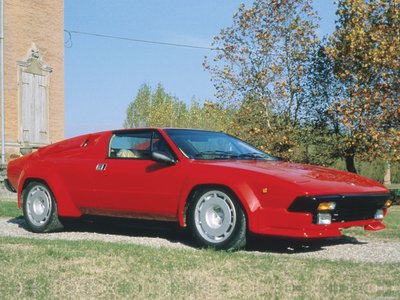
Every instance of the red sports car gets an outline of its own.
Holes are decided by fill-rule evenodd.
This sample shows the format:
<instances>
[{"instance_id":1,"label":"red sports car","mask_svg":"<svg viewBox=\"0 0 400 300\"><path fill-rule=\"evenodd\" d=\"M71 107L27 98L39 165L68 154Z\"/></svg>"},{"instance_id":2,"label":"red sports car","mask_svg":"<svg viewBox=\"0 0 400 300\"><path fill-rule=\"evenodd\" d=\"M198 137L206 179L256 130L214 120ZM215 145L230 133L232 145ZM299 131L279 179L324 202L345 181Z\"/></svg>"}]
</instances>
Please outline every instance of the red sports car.
<instances>
[{"instance_id":1,"label":"red sports car","mask_svg":"<svg viewBox=\"0 0 400 300\"><path fill-rule=\"evenodd\" d=\"M48 232L62 229L62 217L79 217L83 215L101 215L175 221L183 227L188 226L199 245L219 249L239 249L245 245L247 231L257 234L309 238L341 236L340 229L355 226L362 226L367 230L379 230L386 227L382 222L390 203L388 190L382 185L369 179L350 173L314 166L283 162L232 136L219 132L185 129L170 129L148 128L110 131L83 135L44 147L30 154L9 162L7 183L9 190L18 191L18 202L23 211L26 222L33 232Z\"/></svg>"}]
</instances>

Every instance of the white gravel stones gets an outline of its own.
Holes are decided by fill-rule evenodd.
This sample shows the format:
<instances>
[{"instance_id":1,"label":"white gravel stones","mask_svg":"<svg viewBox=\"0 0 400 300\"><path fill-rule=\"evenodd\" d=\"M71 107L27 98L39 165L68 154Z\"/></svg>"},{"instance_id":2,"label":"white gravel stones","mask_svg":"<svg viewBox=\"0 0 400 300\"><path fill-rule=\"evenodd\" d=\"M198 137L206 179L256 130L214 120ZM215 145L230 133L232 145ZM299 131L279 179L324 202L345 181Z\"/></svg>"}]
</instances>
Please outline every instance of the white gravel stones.
<instances>
[{"instance_id":1,"label":"white gravel stones","mask_svg":"<svg viewBox=\"0 0 400 300\"><path fill-rule=\"evenodd\" d=\"M17 237L54 240L92 240L108 242L119 242L136 244L157 247L162 247L181 248L192 249L192 248L183 244L171 242L165 239L154 237L139 237L98 233L92 232L70 232L70 231L51 233L32 233L25 228L25 221L21 218L0 218L0 236Z\"/></svg>"},{"instance_id":2,"label":"white gravel stones","mask_svg":"<svg viewBox=\"0 0 400 300\"><path fill-rule=\"evenodd\" d=\"M286 250L281 253L275 251L272 255L280 255L284 256L334 260L344 260L358 262L385 263L400 263L400 241L368 240L357 240L348 237L338 241L330 243L322 242L319 246L317 242L313 242L313 246L308 249L303 247L301 250ZM81 232L69 231L53 233L41 234L32 233L25 228L25 221L21 218L0 218L0 236L17 237L40 239L69 240L94 240L108 242L118 242L129 243L154 247L166 247L182 249L197 249L178 242L172 242L166 239L158 237L142 237L90 232ZM240 253L269 254L268 250L261 252L257 251L243 251Z\"/></svg>"}]
</instances>

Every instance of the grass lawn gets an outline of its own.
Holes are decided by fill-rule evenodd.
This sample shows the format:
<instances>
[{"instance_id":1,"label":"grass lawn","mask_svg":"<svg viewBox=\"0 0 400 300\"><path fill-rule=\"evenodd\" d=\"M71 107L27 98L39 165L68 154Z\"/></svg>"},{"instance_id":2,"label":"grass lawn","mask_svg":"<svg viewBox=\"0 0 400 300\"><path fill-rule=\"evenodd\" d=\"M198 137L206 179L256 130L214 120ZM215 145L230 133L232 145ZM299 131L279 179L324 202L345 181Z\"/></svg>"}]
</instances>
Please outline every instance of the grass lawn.
<instances>
[{"instance_id":1,"label":"grass lawn","mask_svg":"<svg viewBox=\"0 0 400 300\"><path fill-rule=\"evenodd\" d=\"M238 253L217 252L209 250L182 250L162 248L154 248L126 244L82 241L50 241L9 238L0 238L0 260L2 267L0 274L0 289L3 299L26 298L132 298L181 299L185 298L228 299L248 299L269 298L282 299L305 298L349 298L358 299L396 296L400 295L400 286L397 279L400 269L400 264L384 264L358 263L284 257L274 255L237 252Z\"/></svg>"},{"instance_id":2,"label":"grass lawn","mask_svg":"<svg viewBox=\"0 0 400 300\"><path fill-rule=\"evenodd\" d=\"M19 210L16 199L15 201L8 201L0 200L0 217L16 217L22 215L22 209L20 209Z\"/></svg>"},{"instance_id":3,"label":"grass lawn","mask_svg":"<svg viewBox=\"0 0 400 300\"><path fill-rule=\"evenodd\" d=\"M111 243L92 241L70 241L40 240L6 237L0 237L0 299L30 298L48 299L71 298L96 298L107 299L111 298L166 299L200 298L211 299L257 299L261 298L288 299L332 298L357 299L388 297L398 297L400 293L398 278L400 271L400 263L360 263L345 261L333 261L247 252L229 252L206 250L185 250L149 247L122 243ZM399 232L400 207L394 207L388 215L388 232ZM16 203L0 201L0 215L16 217L22 214L16 208ZM399 235L388 234L379 237L386 239L399 239ZM362 233L349 229L345 234L357 236ZM366 233L368 237L381 233Z\"/></svg>"}]
</instances>

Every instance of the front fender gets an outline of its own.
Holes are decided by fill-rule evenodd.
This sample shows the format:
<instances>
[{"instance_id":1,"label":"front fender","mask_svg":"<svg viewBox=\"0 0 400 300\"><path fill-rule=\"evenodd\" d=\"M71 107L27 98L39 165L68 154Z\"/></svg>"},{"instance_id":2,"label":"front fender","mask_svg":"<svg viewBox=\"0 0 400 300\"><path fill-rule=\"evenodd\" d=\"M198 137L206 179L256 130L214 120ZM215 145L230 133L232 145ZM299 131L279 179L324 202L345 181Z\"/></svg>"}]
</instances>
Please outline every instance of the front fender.
<instances>
[{"instance_id":1,"label":"front fender","mask_svg":"<svg viewBox=\"0 0 400 300\"><path fill-rule=\"evenodd\" d=\"M219 187L227 189L233 192L236 196L244 209L247 219L249 230L252 231L258 226L258 215L261 208L261 203L251 187L245 182L239 182L235 180L230 182L225 180L223 181L215 178L211 179L198 181L198 179L192 179L187 181L183 189L179 200L178 213L179 223L181 227L186 227L186 212L188 201L190 201L193 191L205 187Z\"/></svg>"}]
</instances>

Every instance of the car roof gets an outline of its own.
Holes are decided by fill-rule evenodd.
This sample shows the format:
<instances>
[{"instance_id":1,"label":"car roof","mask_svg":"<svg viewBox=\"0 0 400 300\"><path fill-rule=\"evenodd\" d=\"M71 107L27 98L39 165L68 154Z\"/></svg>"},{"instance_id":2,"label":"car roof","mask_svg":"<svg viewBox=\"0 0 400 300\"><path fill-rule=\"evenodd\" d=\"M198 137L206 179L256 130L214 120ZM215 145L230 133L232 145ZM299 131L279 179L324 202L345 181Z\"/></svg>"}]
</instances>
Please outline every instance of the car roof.
<instances>
[{"instance_id":1,"label":"car roof","mask_svg":"<svg viewBox=\"0 0 400 300\"><path fill-rule=\"evenodd\" d=\"M189 131L187 130L194 131L215 132L220 132L222 131L217 131L205 129L193 128L186 128L168 127L140 127L136 128L126 128L111 130L113 132L119 132L130 131L135 130L133 131L148 130L154 130L163 131L168 130L172 130Z\"/></svg>"}]
</instances>

